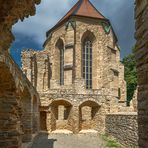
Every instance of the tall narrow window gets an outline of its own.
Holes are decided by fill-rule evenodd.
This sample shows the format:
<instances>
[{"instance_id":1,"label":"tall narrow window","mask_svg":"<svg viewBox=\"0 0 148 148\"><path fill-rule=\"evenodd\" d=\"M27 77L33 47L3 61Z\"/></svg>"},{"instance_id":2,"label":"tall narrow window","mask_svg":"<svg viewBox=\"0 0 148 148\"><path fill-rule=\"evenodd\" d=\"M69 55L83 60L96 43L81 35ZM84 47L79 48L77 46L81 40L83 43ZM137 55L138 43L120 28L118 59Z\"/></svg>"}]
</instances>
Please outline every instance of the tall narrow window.
<instances>
[{"instance_id":1,"label":"tall narrow window","mask_svg":"<svg viewBox=\"0 0 148 148\"><path fill-rule=\"evenodd\" d=\"M56 49L57 49L55 54L55 58L56 62L55 60L56 65L55 66L56 73L55 76L56 74L56 79L59 80L60 85L64 85L64 44L62 39L58 39L57 43L56 44Z\"/></svg>"},{"instance_id":2,"label":"tall narrow window","mask_svg":"<svg viewBox=\"0 0 148 148\"><path fill-rule=\"evenodd\" d=\"M60 50L60 85L64 85L64 49L62 47Z\"/></svg>"},{"instance_id":3,"label":"tall narrow window","mask_svg":"<svg viewBox=\"0 0 148 148\"><path fill-rule=\"evenodd\" d=\"M86 85L86 89L92 89L92 43L89 39L85 39L87 40L84 40L83 47L83 52L82 50L83 54L82 52L83 56L82 54L83 69L83 78L85 79Z\"/></svg>"}]
</instances>

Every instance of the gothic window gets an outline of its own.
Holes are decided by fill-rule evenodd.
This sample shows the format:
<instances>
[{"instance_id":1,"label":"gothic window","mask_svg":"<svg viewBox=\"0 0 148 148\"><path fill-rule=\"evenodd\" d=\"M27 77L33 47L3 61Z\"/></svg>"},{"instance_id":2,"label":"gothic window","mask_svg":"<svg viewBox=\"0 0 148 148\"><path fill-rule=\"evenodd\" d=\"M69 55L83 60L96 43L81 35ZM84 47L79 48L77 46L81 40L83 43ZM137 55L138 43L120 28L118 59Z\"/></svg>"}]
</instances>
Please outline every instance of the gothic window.
<instances>
[{"instance_id":1,"label":"gothic window","mask_svg":"<svg viewBox=\"0 0 148 148\"><path fill-rule=\"evenodd\" d=\"M60 49L60 85L64 85L64 49L62 49L64 48Z\"/></svg>"},{"instance_id":2,"label":"gothic window","mask_svg":"<svg viewBox=\"0 0 148 148\"><path fill-rule=\"evenodd\" d=\"M57 56L57 60L58 62L57 67L58 67L57 71L59 71L59 75L60 85L64 85L64 44L62 40L60 39L59 39L56 45L58 49Z\"/></svg>"},{"instance_id":3,"label":"gothic window","mask_svg":"<svg viewBox=\"0 0 148 148\"><path fill-rule=\"evenodd\" d=\"M85 80L86 84L86 88L88 89L92 89L92 43L89 39L85 39L87 40L84 40L83 44L82 59L83 71L82 69L83 73L83 77Z\"/></svg>"}]
</instances>

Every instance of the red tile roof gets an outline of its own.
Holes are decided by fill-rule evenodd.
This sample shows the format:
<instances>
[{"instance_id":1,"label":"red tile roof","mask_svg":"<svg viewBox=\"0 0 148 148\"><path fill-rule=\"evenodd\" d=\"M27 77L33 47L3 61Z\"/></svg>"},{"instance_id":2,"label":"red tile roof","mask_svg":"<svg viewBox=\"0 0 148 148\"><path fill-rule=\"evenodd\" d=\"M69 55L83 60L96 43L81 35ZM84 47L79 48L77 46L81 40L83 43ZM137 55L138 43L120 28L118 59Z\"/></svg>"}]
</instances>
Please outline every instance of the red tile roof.
<instances>
[{"instance_id":1,"label":"red tile roof","mask_svg":"<svg viewBox=\"0 0 148 148\"><path fill-rule=\"evenodd\" d=\"M72 8L59 22L60 22L71 16L82 16L96 18L101 19L105 19L105 18L92 4L89 0L79 0Z\"/></svg>"},{"instance_id":2,"label":"red tile roof","mask_svg":"<svg viewBox=\"0 0 148 148\"><path fill-rule=\"evenodd\" d=\"M49 33L61 24L63 24L61 23L68 19L72 16L76 16L87 17L91 18L102 19L107 20L93 5L89 0L79 0L68 12L54 27L47 32L47 36L48 36L48 32Z\"/></svg>"}]
</instances>

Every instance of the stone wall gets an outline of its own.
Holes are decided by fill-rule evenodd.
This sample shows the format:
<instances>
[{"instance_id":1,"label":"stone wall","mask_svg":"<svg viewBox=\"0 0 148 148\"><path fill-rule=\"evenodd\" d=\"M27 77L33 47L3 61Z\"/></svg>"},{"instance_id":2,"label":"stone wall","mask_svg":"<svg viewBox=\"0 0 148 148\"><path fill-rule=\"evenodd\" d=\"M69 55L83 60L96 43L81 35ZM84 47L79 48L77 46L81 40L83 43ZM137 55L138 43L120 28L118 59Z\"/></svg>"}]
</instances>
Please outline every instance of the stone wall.
<instances>
[{"instance_id":1,"label":"stone wall","mask_svg":"<svg viewBox=\"0 0 148 148\"><path fill-rule=\"evenodd\" d=\"M30 86L29 90L31 91L33 90L32 86L25 76L23 75L21 71L10 56L8 52L8 48L9 49L11 44L14 39L14 37L11 31L13 25L20 19L23 21L24 18L35 14L35 4L39 4L40 0L33 0L29 1L25 0L21 1L15 0L8 1L2 0L0 0L0 52L0 147L3 148L20 148L22 143L22 135L24 134L25 126L23 129L23 125L21 117L22 117L22 106L20 105L24 105L22 102L23 97L21 96L20 92L26 87Z\"/></svg>"},{"instance_id":2,"label":"stone wall","mask_svg":"<svg viewBox=\"0 0 148 148\"><path fill-rule=\"evenodd\" d=\"M40 93L41 103L42 108L43 106L47 108L46 114L47 118L46 124L47 128L48 131L51 132L55 130L63 129L65 130L66 129L74 133L79 133L80 131L86 129L84 130L92 129L102 133L104 132L104 126L105 128L104 121L105 113L110 111L110 102L111 98L116 99L115 97L110 97L94 94L78 94L74 93L74 90L51 90L49 91ZM86 114L87 112L91 112L89 117L86 118ZM63 109L61 110L60 106L64 106L64 113L63 115ZM58 120L57 116L59 116L61 120ZM84 114L84 106L86 110L87 109ZM65 114L64 120L62 119Z\"/></svg>"},{"instance_id":3,"label":"stone wall","mask_svg":"<svg viewBox=\"0 0 148 148\"><path fill-rule=\"evenodd\" d=\"M37 89L40 95L41 107L44 108L44 107L48 108L44 113L42 118L46 118L46 123L40 122L44 124L44 126L42 129L47 129L44 127L47 127L48 132L61 129L67 129L74 133L78 133L82 130L87 130L91 129L95 130L99 132L104 132L105 126L105 114L113 112L118 112L119 108L119 102L125 104L126 96L126 83L124 79L124 67L120 61L120 51L117 45L117 41L114 33L112 29L106 34L105 30L103 26L104 21L91 18L79 17L73 17L73 19L69 19L66 23L58 27L50 33L44 45L44 50L40 51L36 51L31 49L25 50L22 53L22 69L28 78ZM84 69L84 59L82 65L82 53L84 46L84 40L89 39L92 43L92 89L87 89L85 79L82 73ZM68 117L66 120L62 119L59 120L57 117L59 110L59 106L66 104L67 101L71 104L71 108L68 113ZM60 79L61 63L62 63L63 71L64 82L62 85ZM83 116L89 111L91 115L88 119L83 119L87 117ZM62 50L64 61L60 63L61 58L60 53ZM81 104L86 103L82 108ZM52 106L56 102L56 106ZM86 70L89 67L85 67ZM86 106L87 110L84 109Z\"/></svg>"},{"instance_id":4,"label":"stone wall","mask_svg":"<svg viewBox=\"0 0 148 148\"><path fill-rule=\"evenodd\" d=\"M5 147L13 146L14 147L20 147L22 142L23 143L30 142L32 139L32 134L36 134L38 132L39 128L39 97L36 91L32 85L13 60L10 55L6 52L1 53L0 51L0 125L1 123L0 130L0 135L2 135L0 141L0 146Z\"/></svg>"},{"instance_id":5,"label":"stone wall","mask_svg":"<svg viewBox=\"0 0 148 148\"><path fill-rule=\"evenodd\" d=\"M136 31L135 36L137 40L136 47L136 53L135 51L137 62L138 80L138 86L139 84L138 93L138 118L139 130L138 128L139 136L139 147L142 148L147 148L148 144L148 1L146 0L136 0L135 18L136 20Z\"/></svg>"},{"instance_id":6,"label":"stone wall","mask_svg":"<svg viewBox=\"0 0 148 148\"><path fill-rule=\"evenodd\" d=\"M91 37L93 45L92 66L92 89L100 89L104 88L109 90L108 95L118 96L119 101L125 102L126 98L126 83L124 79L124 66L120 62L120 52L116 42L114 34L112 30L107 34L104 30L102 24L100 20L97 21L93 19L87 18L73 18L75 26L75 29L70 25L72 20L68 20L68 26L62 25L53 31L47 39L45 46L43 51L33 51L32 49L28 50L22 52L22 69L32 83L36 82L37 86L36 85L38 92L46 91L49 89L76 89L77 92L81 91L85 91L86 87L85 81L82 75L82 50L83 40L87 37ZM60 48L64 48L64 85L60 86L60 59L59 54ZM35 61L31 60L34 59ZM36 67L37 69L33 68ZM36 65L33 64L36 63Z\"/></svg>"},{"instance_id":7,"label":"stone wall","mask_svg":"<svg viewBox=\"0 0 148 148\"><path fill-rule=\"evenodd\" d=\"M137 117L137 113L135 112L136 113L132 112L134 113L124 113L110 114L106 115L106 134L107 134L114 137L115 138L123 145L128 146L137 146L138 144L138 128Z\"/></svg>"}]
</instances>

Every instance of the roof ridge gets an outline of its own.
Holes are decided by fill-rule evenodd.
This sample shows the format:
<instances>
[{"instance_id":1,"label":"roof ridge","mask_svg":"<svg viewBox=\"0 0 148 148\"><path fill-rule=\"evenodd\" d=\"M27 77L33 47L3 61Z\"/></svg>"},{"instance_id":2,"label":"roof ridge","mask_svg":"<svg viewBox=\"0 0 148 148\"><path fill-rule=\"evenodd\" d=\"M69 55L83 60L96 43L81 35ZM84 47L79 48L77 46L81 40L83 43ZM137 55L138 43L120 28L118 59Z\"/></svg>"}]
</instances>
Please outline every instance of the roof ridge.
<instances>
[{"instance_id":1,"label":"roof ridge","mask_svg":"<svg viewBox=\"0 0 148 148\"><path fill-rule=\"evenodd\" d=\"M60 23L63 19L64 21L64 19L70 12L71 10L72 12L72 8L73 9L81 2L79 1L83 1L84 0L79 0L76 4L75 3L71 9L69 9L69 11L57 22ZM72 13L73 15L73 12Z\"/></svg>"},{"instance_id":2,"label":"roof ridge","mask_svg":"<svg viewBox=\"0 0 148 148\"><path fill-rule=\"evenodd\" d=\"M47 34L52 30L62 23L63 22L68 19L72 16L78 16L92 18L97 19L101 19L108 20L108 19L104 17L105 16L101 14L89 0L80 0L74 5L73 6L60 20L59 20L56 25L47 32Z\"/></svg>"},{"instance_id":3,"label":"roof ridge","mask_svg":"<svg viewBox=\"0 0 148 148\"><path fill-rule=\"evenodd\" d=\"M84 0L80 0L77 2L81 2L80 3L78 7L75 11L74 13L75 15L81 6L83 1Z\"/></svg>"}]
</instances>

